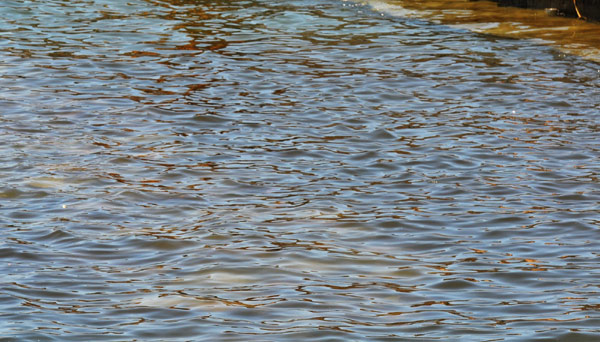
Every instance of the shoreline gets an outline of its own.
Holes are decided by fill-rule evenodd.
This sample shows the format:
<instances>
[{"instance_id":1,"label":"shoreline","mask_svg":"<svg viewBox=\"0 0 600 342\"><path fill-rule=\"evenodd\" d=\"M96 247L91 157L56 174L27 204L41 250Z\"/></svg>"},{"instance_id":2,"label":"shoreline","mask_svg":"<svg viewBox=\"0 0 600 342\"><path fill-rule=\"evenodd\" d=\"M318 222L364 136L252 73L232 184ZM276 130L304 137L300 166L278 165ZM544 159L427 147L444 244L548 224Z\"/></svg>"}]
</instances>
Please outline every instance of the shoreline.
<instances>
[{"instance_id":1,"label":"shoreline","mask_svg":"<svg viewBox=\"0 0 600 342\"><path fill-rule=\"evenodd\" d=\"M515 7L531 9L556 9L558 14L563 16L579 18L578 11L582 18L589 21L595 21L600 22L600 0L576 0L576 2L572 0L490 0L497 3L499 7Z\"/></svg>"},{"instance_id":2,"label":"shoreline","mask_svg":"<svg viewBox=\"0 0 600 342\"><path fill-rule=\"evenodd\" d=\"M440 24L456 27L483 34L501 37L532 40L539 44L552 46L563 53L575 55L600 64L600 38L597 33L599 22L591 19L585 20L578 20L573 6L573 16L568 16L554 13L550 10L544 11L545 5L557 5L561 0L492 0L488 1L470 0L441 1L437 0L418 1L412 0L354 0L360 3L370 6L376 11L399 17L417 18ZM573 0L562 0L563 4L569 3L573 5ZM529 1L534 6L526 6ZM508 1L512 4L521 6L510 6ZM590 0L595 1L600 3L600 0Z\"/></svg>"}]
</instances>

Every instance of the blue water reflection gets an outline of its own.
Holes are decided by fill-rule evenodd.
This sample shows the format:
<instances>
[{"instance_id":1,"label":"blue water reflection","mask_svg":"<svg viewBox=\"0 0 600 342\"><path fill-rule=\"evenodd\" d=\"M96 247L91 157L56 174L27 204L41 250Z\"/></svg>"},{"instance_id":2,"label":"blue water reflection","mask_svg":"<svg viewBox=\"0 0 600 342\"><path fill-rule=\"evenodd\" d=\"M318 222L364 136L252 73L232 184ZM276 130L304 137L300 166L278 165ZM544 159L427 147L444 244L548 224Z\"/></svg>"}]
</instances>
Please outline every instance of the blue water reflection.
<instances>
[{"instance_id":1,"label":"blue water reflection","mask_svg":"<svg viewBox=\"0 0 600 342\"><path fill-rule=\"evenodd\" d=\"M383 15L369 7L341 1L138 1L32 1L8 1L2 8L1 79L0 209L1 237L0 334L4 341L156 341L407 340L593 340L599 332L597 228L599 221L598 64L529 42L480 34L412 18Z\"/></svg>"}]
</instances>

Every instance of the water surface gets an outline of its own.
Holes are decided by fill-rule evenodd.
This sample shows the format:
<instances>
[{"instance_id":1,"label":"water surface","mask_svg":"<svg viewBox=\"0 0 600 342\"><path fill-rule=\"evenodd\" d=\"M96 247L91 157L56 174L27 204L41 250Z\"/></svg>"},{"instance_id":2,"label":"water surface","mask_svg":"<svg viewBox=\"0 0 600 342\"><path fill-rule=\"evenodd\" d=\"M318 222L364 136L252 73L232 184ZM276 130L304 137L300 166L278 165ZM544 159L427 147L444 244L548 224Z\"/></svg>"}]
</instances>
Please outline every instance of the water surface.
<instances>
[{"instance_id":1,"label":"water surface","mask_svg":"<svg viewBox=\"0 0 600 342\"><path fill-rule=\"evenodd\" d=\"M566 17L560 14L551 16L547 11L539 9L524 9L513 7L499 7L497 2L481 0L429 0L425 1L403 0L358 0L352 3L367 4L377 11L396 16L425 19L437 23L465 29L475 32L507 38L527 39L536 44L549 45L565 53L578 55L593 61L600 62L600 28L598 22L592 22Z\"/></svg>"},{"instance_id":2,"label":"water surface","mask_svg":"<svg viewBox=\"0 0 600 342\"><path fill-rule=\"evenodd\" d=\"M593 341L600 335L598 233L600 222L599 64L549 46L484 34L408 16L398 16L358 3L320 0L249 1L87 1L4 1L2 16L0 120L0 271L0 333L2 341L400 341L458 340L463 341Z\"/></svg>"}]
</instances>

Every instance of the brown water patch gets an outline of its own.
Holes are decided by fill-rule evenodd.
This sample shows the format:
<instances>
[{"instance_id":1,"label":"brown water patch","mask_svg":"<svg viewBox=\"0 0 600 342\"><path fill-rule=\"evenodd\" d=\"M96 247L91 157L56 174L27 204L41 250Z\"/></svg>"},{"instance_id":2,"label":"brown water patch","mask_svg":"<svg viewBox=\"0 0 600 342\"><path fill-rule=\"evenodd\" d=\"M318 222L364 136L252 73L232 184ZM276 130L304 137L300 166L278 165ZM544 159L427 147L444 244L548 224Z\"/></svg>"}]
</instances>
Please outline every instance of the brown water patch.
<instances>
[{"instance_id":1,"label":"brown water patch","mask_svg":"<svg viewBox=\"0 0 600 342\"><path fill-rule=\"evenodd\" d=\"M600 24L576 19L549 15L544 9L525 9L510 7L500 7L497 3L490 1L454 0L443 1L429 0L420 1L405 0L369 0L364 2L369 4L378 10L392 14L426 19L439 23L468 29L477 32L503 37L532 40L533 43L553 45L564 52L581 56L594 61L600 62Z\"/></svg>"}]
</instances>

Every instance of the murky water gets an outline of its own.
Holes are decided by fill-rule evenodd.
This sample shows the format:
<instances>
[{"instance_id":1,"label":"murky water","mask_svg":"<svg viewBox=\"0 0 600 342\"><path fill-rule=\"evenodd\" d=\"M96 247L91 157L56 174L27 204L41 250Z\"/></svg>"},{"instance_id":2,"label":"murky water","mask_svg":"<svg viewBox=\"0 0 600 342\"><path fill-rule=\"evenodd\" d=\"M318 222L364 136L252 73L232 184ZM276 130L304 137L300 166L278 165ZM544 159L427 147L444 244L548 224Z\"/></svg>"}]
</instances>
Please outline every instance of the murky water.
<instances>
[{"instance_id":1,"label":"murky water","mask_svg":"<svg viewBox=\"0 0 600 342\"><path fill-rule=\"evenodd\" d=\"M2 2L1 46L0 203L1 242L0 341L418 341L596 341L600 335L600 213L599 64L526 39L508 39L380 10L361 4L334 0L232 1L139 0L117 1L18 0Z\"/></svg>"},{"instance_id":2,"label":"murky water","mask_svg":"<svg viewBox=\"0 0 600 342\"><path fill-rule=\"evenodd\" d=\"M361 3L368 4L374 9L391 15L415 18L422 18L438 23L482 33L508 38L529 39L538 44L550 45L565 53L578 55L593 61L600 62L600 24L556 15L550 15L544 10L523 9L511 7L499 7L497 2L478 0L429 0L425 1L403 0L362 0Z\"/></svg>"}]
</instances>

